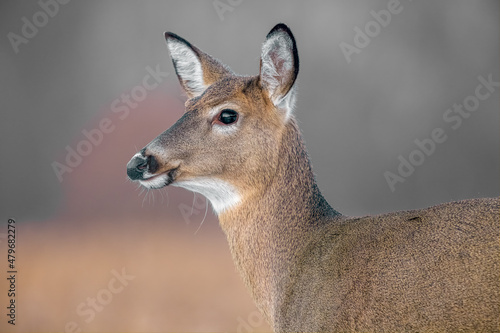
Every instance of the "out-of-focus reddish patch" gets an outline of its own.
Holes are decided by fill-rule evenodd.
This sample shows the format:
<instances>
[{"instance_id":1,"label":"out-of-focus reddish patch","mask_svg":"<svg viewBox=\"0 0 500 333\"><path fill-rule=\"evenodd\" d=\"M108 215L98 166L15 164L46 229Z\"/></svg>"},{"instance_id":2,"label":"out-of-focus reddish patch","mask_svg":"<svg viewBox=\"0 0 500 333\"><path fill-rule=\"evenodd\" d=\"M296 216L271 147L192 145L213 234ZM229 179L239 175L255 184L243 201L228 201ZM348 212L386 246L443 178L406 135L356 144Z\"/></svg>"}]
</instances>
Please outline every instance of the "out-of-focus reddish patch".
<instances>
[{"instance_id":1,"label":"out-of-focus reddish patch","mask_svg":"<svg viewBox=\"0 0 500 333\"><path fill-rule=\"evenodd\" d=\"M184 111L184 104L176 89L169 89L176 93L166 93L165 84L148 93L146 99L140 102L135 108L130 108L129 114L113 112L111 106L105 109L91 122L81 129L89 131L99 128L100 122L106 118L110 120L113 130L109 133L103 133L103 138L100 143L92 148L92 152L88 155L83 157L83 161L69 173L65 173L63 182L64 200L61 211L55 219L85 219L97 217L107 217L114 218L125 217L129 218L135 216L140 218L164 216L166 220L171 217L177 220L181 217L178 207L181 203L189 204L193 203L193 194L181 189L169 187L161 192L157 190L153 191L146 195L138 185L129 181L126 175L126 164L134 154L157 136L176 122L182 115ZM80 141L88 139L80 132L70 146L75 149Z\"/></svg>"}]
</instances>

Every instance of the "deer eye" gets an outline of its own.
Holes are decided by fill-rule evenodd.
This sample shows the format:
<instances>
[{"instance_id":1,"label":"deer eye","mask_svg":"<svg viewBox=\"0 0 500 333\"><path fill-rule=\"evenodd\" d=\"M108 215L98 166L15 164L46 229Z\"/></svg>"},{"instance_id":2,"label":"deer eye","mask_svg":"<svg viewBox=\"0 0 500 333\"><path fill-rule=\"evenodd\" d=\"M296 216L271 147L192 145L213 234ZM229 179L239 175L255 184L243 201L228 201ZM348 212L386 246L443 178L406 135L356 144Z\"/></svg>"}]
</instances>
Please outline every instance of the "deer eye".
<instances>
[{"instance_id":1,"label":"deer eye","mask_svg":"<svg viewBox=\"0 0 500 333\"><path fill-rule=\"evenodd\" d=\"M215 122L220 123L224 125L228 125L234 123L238 120L238 113L235 111L231 109L223 109L218 115Z\"/></svg>"}]
</instances>

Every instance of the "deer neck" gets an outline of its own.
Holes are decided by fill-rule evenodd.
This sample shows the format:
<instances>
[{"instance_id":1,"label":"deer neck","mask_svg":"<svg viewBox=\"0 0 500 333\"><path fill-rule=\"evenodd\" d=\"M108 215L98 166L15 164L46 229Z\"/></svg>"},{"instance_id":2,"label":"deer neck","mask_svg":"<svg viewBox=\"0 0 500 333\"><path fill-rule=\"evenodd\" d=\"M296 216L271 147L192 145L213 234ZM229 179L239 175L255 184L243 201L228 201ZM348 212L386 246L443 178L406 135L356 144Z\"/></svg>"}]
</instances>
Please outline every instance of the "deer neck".
<instances>
[{"instance_id":1,"label":"deer neck","mask_svg":"<svg viewBox=\"0 0 500 333\"><path fill-rule=\"evenodd\" d=\"M273 322L281 300L277 299L290 283L290 275L297 259L309 243L310 237L318 227L341 215L329 206L316 185L309 160L298 128L293 117L286 126L281 142L275 175L271 178L271 182L258 193L240 203L237 207L218 216L221 226L226 234L233 259L257 305L271 323Z\"/></svg>"}]
</instances>

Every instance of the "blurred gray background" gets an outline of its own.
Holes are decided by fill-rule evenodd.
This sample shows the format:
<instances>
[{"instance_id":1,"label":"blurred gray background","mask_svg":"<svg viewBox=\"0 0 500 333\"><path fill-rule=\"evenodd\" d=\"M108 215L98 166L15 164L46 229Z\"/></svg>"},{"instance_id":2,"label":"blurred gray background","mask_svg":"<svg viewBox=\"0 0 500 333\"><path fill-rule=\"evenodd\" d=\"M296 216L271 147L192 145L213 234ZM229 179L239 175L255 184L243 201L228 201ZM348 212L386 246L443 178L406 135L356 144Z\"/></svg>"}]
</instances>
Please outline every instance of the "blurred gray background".
<instances>
[{"instance_id":1,"label":"blurred gray background","mask_svg":"<svg viewBox=\"0 0 500 333\"><path fill-rule=\"evenodd\" d=\"M499 86L482 87L479 77L499 82L500 3L496 0L450 0L428 1L395 0L283 1L217 0L198 1L62 0L19 1L3 0L0 4L0 98L1 104L0 141L2 161L0 165L0 251L5 254L6 219L15 218L19 226L20 298L20 325L14 328L1 321L0 331L64 331L67 323L74 321L85 331L241 331L242 320L257 322L251 329L269 330L255 315L256 311L232 265L225 239L204 199L177 187L143 193L126 179L125 165L134 153L174 123L183 114L183 97L164 42L163 31L173 31L230 66L238 74L257 75L261 45L270 29L279 22L287 23L296 37L301 62L298 83L298 101L295 110L321 190L332 206L343 214L356 216L420 208L456 199L499 196ZM123 267L137 279L90 324L75 314L75 307L107 285L111 271ZM391 189L384 176L387 171L397 175L400 159L418 155L415 140L426 140L437 127L448 137L409 175ZM87 140L84 132L97 130L104 119L112 127L74 168L59 179L53 168L53 162L64 164L68 148L75 149ZM158 85L125 113L113 111L126 105L122 97L139 90L150 71L161 71ZM485 98L465 117L455 113L451 124L443 118L455 104L474 101L477 88ZM374 21L388 6L398 11L384 27ZM353 45L366 43L347 59L340 45ZM0 283L0 304L6 304L5 280ZM371 35L369 44L359 36L359 29Z\"/></svg>"},{"instance_id":2,"label":"blurred gray background","mask_svg":"<svg viewBox=\"0 0 500 333\"><path fill-rule=\"evenodd\" d=\"M480 75L499 81L499 2L494 0L400 1L401 12L391 17L391 21L348 63L338 44L344 42L354 45L355 27L361 28L374 19L370 12L387 9L389 1L221 1L225 6L217 12L215 1L73 1L59 6L58 11L27 43L19 44L17 54L7 36L11 32L21 36L25 16L30 22L42 8L38 2L9 0L0 4L0 28L3 36L0 43L2 121L0 125L2 163L0 167L1 185L0 210L3 218L14 216L22 220L50 218L65 205L65 191L78 190L65 188L65 180L59 182L51 165L55 160L64 163L66 145L74 146L83 139L82 130L95 128L110 109L111 102L142 82L147 66L174 73L162 35L163 31L173 31L220 59L238 73L251 75L258 74L260 46L269 30L278 22L284 22L290 26L297 39L301 64L298 83L299 95L295 114L300 123L320 187L331 204L345 214L360 215L423 207L441 202L474 197L495 196L499 195L499 101L498 87L456 131L443 121L445 111L474 93ZM415 172L391 191L383 175L386 170L397 174L399 154L406 158L416 147L413 140L428 138L435 127L443 128L448 138ZM169 75L161 88L165 95L181 96L175 75ZM108 156L110 160L100 160L101 166L123 176L125 165ZM124 150L131 156L136 148L115 143L110 152ZM172 117L166 114L162 129L168 128L181 113ZM116 209L113 195L107 195L108 204ZM78 166L74 172L65 174L63 178L77 177ZM157 131L144 134L149 140L158 135ZM101 191L96 173L95 196ZM139 133L130 130L131 143ZM141 148L147 142L136 140L136 147ZM113 123L119 127L132 118ZM93 158L91 154L83 160L82 166ZM113 140L114 131L103 140Z\"/></svg>"}]
</instances>

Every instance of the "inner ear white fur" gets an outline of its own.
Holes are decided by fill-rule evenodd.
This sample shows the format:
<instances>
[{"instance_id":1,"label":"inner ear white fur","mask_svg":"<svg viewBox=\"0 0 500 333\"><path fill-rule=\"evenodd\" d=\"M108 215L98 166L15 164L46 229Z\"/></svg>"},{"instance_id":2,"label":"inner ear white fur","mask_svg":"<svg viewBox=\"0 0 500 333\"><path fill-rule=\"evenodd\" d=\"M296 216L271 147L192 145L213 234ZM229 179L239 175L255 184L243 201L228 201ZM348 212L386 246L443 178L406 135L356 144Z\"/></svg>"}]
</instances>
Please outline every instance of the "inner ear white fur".
<instances>
[{"instance_id":1,"label":"inner ear white fur","mask_svg":"<svg viewBox=\"0 0 500 333\"><path fill-rule=\"evenodd\" d=\"M293 80L294 72L293 43L288 35L281 33L276 33L265 41L262 47L261 60L261 68L260 73L261 81L268 93L271 100L276 107L285 113L286 121L292 113L295 102L295 84L289 90L284 92L284 90L289 83L289 80Z\"/></svg>"},{"instance_id":2,"label":"inner ear white fur","mask_svg":"<svg viewBox=\"0 0 500 333\"><path fill-rule=\"evenodd\" d=\"M295 106L296 98L296 91L295 84L282 99L278 101L275 105L278 109L282 110L285 114L285 121L288 121L292 113Z\"/></svg>"},{"instance_id":3,"label":"inner ear white fur","mask_svg":"<svg viewBox=\"0 0 500 333\"><path fill-rule=\"evenodd\" d=\"M167 44L177 73L188 93L195 97L201 95L206 90L208 86L204 84L202 67L199 59L195 52L187 45L175 39L171 38L167 40Z\"/></svg>"}]
</instances>

